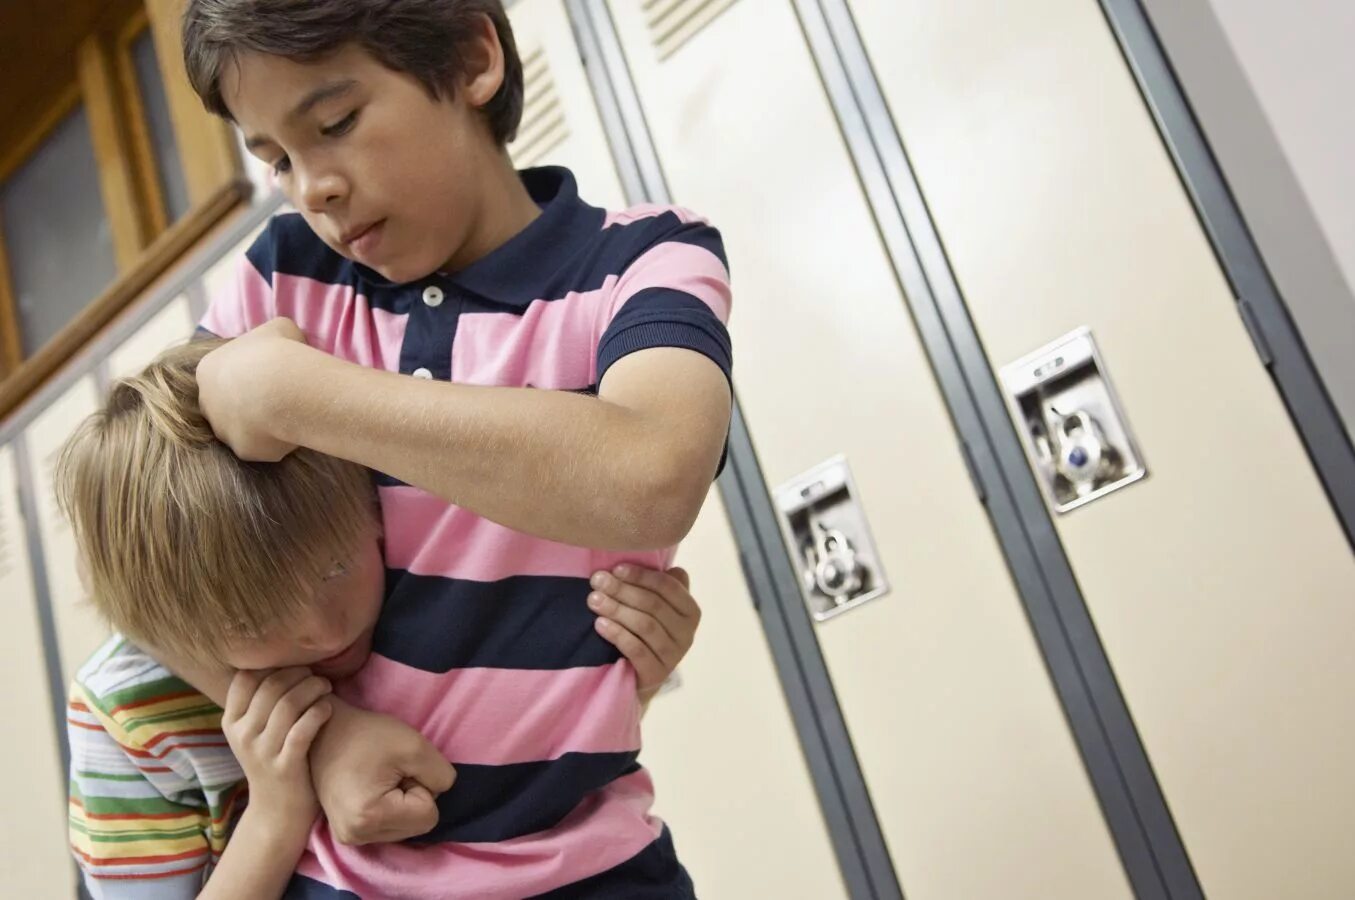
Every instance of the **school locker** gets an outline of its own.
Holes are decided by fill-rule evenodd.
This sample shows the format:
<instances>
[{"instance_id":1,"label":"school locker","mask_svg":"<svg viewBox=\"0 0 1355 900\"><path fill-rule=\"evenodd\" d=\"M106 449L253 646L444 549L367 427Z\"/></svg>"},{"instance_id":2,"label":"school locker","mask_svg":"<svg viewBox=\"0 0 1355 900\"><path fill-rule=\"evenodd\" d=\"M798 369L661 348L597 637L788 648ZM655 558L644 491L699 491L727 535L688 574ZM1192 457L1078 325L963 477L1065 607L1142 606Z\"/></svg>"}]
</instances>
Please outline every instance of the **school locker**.
<instances>
[{"instance_id":1,"label":"school locker","mask_svg":"<svg viewBox=\"0 0 1355 900\"><path fill-rule=\"evenodd\" d=\"M761 627L740 568L736 544L717 492L713 491L679 554L679 562L692 573L694 593L704 610L695 646L679 668L676 686L654 698L645 721L642 760L654 775L657 796L654 812L671 825L676 846L702 897L733 898L760 896L831 900L845 894L809 776ZM517 166L566 165L577 175L581 197L593 204L617 210L627 205L563 3L558 0L523 0L510 8L518 47L525 61L526 91L523 125L509 150Z\"/></svg>"},{"instance_id":2,"label":"school locker","mask_svg":"<svg viewBox=\"0 0 1355 900\"><path fill-rule=\"evenodd\" d=\"M25 520L20 506L15 447L10 444L0 446L0 683L5 684L9 720L0 787L9 809L0 820L0 883L9 897L42 897L70 895L73 890L74 869L65 844L65 776L56 739L55 708L50 693Z\"/></svg>"},{"instance_id":3,"label":"school locker","mask_svg":"<svg viewBox=\"0 0 1355 900\"><path fill-rule=\"evenodd\" d=\"M76 671L106 637L107 629L89 602L79 581L76 566L77 553L74 533L58 505L54 478L56 465L64 444L84 419L96 410L100 393L92 376L86 376L73 383L34 417L24 433L32 462L31 476L49 600L55 624L59 657L63 676L63 687L68 686Z\"/></svg>"},{"instance_id":4,"label":"school locker","mask_svg":"<svg viewBox=\"0 0 1355 900\"><path fill-rule=\"evenodd\" d=\"M611 0L610 6L671 193L722 228L730 258L736 298L732 320L738 391L769 487L813 490L824 463L845 456L863 521L889 592L818 624L818 637L903 891L917 899L1028 896L1071 899L1129 897L1129 888L989 523L967 474L950 420L878 235L789 0L745 0L716 4Z\"/></svg>"},{"instance_id":5,"label":"school locker","mask_svg":"<svg viewBox=\"0 0 1355 900\"><path fill-rule=\"evenodd\" d=\"M1345 839L1355 828L1355 704L1355 661L1347 647L1355 626L1355 563L1290 421L1241 323L1227 283L1102 11L1087 0L1038 0L1014 5L970 0L849 0L994 372L1076 328L1090 329L1146 466L1148 477L1054 518L1059 534L1191 859L1207 895L1232 898L1349 897L1355 870Z\"/></svg>"}]
</instances>

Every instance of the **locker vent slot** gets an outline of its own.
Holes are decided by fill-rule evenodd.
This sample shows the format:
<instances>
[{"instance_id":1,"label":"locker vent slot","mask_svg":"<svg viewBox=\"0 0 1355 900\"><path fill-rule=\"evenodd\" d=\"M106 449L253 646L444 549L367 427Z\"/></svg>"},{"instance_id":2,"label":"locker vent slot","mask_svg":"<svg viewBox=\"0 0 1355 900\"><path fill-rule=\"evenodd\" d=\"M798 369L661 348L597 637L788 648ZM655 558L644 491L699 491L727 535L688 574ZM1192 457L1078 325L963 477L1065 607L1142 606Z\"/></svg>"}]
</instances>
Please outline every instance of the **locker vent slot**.
<instances>
[{"instance_id":1,"label":"locker vent slot","mask_svg":"<svg viewBox=\"0 0 1355 900\"><path fill-rule=\"evenodd\" d=\"M541 164L549 154L567 138L570 133L553 74L543 49L538 46L523 57L524 79L524 110L517 136L509 146L510 152L516 166L526 168Z\"/></svg>"},{"instance_id":2,"label":"locker vent slot","mask_svg":"<svg viewBox=\"0 0 1355 900\"><path fill-rule=\"evenodd\" d=\"M657 50L659 59L666 59L733 5L738 0L641 0L645 13L651 41Z\"/></svg>"}]
</instances>

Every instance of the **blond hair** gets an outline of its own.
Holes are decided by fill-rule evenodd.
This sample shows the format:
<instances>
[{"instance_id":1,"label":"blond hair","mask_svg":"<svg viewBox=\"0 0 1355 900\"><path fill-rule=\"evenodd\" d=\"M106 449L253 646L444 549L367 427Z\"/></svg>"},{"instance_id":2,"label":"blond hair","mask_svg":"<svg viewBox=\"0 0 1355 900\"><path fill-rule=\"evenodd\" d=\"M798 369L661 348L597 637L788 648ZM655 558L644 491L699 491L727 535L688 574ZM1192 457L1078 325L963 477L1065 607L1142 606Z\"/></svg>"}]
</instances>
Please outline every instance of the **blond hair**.
<instances>
[{"instance_id":1,"label":"blond hair","mask_svg":"<svg viewBox=\"0 0 1355 900\"><path fill-rule=\"evenodd\" d=\"M198 362L224 341L200 341L168 350L141 373L114 383L103 409L90 416L64 446L55 475L59 502L72 524L87 573L91 601L111 626L131 639L200 662L217 662L229 642L257 637L286 624L311 601L321 581L378 526L375 493L368 472L361 466L300 447L278 463L245 463L216 438L199 407L196 374Z\"/></svg>"}]
</instances>

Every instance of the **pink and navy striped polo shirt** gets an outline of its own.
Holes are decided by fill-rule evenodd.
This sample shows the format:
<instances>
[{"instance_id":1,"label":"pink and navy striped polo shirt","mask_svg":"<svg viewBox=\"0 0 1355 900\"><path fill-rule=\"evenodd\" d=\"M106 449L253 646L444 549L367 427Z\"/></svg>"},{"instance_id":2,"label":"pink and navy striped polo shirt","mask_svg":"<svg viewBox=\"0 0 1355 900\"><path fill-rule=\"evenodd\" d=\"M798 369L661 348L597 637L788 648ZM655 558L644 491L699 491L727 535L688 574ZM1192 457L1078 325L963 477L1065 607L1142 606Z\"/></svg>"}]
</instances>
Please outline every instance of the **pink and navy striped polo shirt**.
<instances>
[{"instance_id":1,"label":"pink and navy striped polo shirt","mask_svg":"<svg viewBox=\"0 0 1355 900\"><path fill-rule=\"evenodd\" d=\"M664 825L650 813L654 788L637 760L641 743L634 671L596 632L586 601L590 573L627 561L662 569L673 551L619 554L560 544L513 531L391 478L377 475L385 528L387 591L370 661L338 692L357 705L404 719L428 737L458 769L458 781L439 801L440 822L427 836L407 843L354 847L341 845L318 823L288 897L607 898L689 898L693 892ZM680 207L642 206L614 214L584 203L568 170L549 168L524 171L521 178L543 212L526 230L463 271L398 285L329 249L296 213L277 216L245 255L234 292L215 299L201 327L219 336L235 336L278 315L293 318L316 347L361 365L458 383L593 392L610 365L629 353L660 346L698 351L731 372L729 273L718 231Z\"/></svg>"}]
</instances>

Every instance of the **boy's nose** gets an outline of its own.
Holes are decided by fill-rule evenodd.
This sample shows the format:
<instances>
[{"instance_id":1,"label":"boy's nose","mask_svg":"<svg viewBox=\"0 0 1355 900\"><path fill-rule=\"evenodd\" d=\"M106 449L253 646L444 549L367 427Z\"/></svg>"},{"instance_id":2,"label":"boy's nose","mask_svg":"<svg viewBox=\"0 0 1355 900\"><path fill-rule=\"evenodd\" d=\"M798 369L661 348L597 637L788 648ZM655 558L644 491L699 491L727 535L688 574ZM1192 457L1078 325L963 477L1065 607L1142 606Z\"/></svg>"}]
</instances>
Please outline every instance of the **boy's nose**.
<instances>
[{"instance_id":1,"label":"boy's nose","mask_svg":"<svg viewBox=\"0 0 1355 900\"><path fill-rule=\"evenodd\" d=\"M328 172L309 176L303 174L299 201L308 209L314 211L324 211L343 199L347 192L346 182L338 173Z\"/></svg>"}]
</instances>

